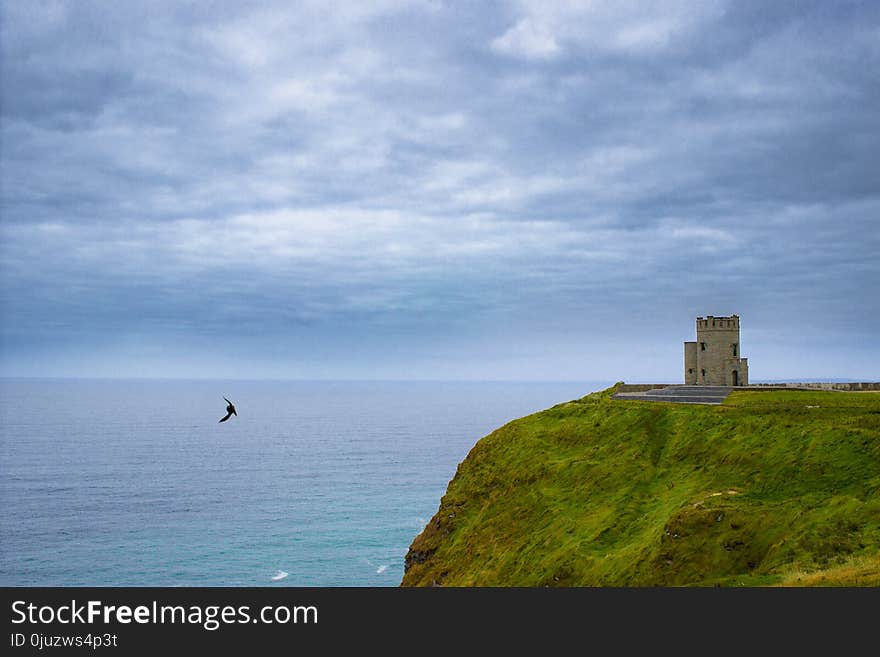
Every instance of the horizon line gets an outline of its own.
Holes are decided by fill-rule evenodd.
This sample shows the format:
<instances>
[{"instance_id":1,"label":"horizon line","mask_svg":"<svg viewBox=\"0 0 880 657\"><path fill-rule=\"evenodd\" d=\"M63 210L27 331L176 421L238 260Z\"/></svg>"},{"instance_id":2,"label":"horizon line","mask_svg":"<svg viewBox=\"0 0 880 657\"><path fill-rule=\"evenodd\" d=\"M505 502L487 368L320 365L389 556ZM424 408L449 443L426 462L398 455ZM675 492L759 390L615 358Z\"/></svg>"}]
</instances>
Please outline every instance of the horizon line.
<instances>
[{"instance_id":1,"label":"horizon line","mask_svg":"<svg viewBox=\"0 0 880 657\"><path fill-rule=\"evenodd\" d=\"M542 378L534 379L512 378L488 378L484 379L468 378L363 378L266 377L198 377L176 376L161 377L155 376L87 376L65 375L19 375L0 374L0 380L55 381L104 381L209 382L213 381L234 382L288 382L311 383L607 383L611 385L618 382L634 384L655 384L676 385L685 383L642 379L611 378L557 379ZM769 378L753 379L752 383L876 383L880 381L853 377L796 377L794 378Z\"/></svg>"}]
</instances>

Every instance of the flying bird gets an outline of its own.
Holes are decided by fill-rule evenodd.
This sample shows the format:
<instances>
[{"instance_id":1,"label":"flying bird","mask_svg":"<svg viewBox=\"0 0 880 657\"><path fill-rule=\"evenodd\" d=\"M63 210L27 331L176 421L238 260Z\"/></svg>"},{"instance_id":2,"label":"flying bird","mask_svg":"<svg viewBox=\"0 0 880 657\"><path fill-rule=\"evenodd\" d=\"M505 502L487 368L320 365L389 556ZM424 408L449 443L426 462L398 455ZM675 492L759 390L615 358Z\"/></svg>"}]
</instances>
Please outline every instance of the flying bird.
<instances>
[{"instance_id":1,"label":"flying bird","mask_svg":"<svg viewBox=\"0 0 880 657\"><path fill-rule=\"evenodd\" d=\"M237 416L237 413L235 408L231 401L230 401L224 397L224 399L228 404L226 408L227 413L224 417L219 420L219 422L224 422L230 418L233 414Z\"/></svg>"}]
</instances>

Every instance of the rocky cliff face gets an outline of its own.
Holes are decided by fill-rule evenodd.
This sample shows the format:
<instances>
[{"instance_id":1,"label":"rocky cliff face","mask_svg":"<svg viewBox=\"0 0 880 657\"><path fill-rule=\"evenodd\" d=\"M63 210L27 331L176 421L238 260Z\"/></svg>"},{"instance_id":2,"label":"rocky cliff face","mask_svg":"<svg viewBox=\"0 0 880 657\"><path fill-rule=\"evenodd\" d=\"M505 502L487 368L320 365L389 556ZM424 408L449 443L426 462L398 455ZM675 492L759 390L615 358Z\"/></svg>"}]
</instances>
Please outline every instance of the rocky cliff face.
<instances>
[{"instance_id":1,"label":"rocky cliff face","mask_svg":"<svg viewBox=\"0 0 880 657\"><path fill-rule=\"evenodd\" d=\"M612 400L611 389L514 421L479 441L459 466L433 518L413 542L405 558L404 586L596 586L828 584L880 585L880 394L871 392L736 391L719 407Z\"/></svg>"}]
</instances>

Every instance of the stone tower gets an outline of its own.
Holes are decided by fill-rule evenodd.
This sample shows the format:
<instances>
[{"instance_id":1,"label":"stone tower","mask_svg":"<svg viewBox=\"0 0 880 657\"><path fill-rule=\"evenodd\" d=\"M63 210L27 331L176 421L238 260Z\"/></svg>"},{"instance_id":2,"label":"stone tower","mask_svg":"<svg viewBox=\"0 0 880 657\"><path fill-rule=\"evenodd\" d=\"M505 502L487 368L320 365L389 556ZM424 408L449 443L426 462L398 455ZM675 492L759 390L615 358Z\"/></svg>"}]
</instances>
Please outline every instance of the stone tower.
<instances>
[{"instance_id":1,"label":"stone tower","mask_svg":"<svg viewBox=\"0 0 880 657\"><path fill-rule=\"evenodd\" d=\"M710 316L696 318L696 330L697 340L693 342L684 342L684 376L685 384L697 385L738 386L748 384L748 359L741 357L740 344L740 322L738 314L727 317Z\"/></svg>"}]
</instances>

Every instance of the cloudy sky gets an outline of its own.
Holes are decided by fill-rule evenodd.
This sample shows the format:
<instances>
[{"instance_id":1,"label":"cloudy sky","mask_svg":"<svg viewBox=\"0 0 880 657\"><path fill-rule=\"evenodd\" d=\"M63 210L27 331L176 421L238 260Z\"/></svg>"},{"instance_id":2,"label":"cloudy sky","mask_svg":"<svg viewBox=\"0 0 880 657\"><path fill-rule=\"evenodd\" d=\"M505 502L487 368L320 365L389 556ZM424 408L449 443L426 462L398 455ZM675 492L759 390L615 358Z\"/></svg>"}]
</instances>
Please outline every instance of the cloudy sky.
<instances>
[{"instance_id":1,"label":"cloudy sky","mask_svg":"<svg viewBox=\"0 0 880 657\"><path fill-rule=\"evenodd\" d=\"M380 0L369 2L3 2L2 10L2 240L0 248L0 372L5 375L433 379L680 380L683 341L693 339L696 315L741 315L742 347L754 379L829 377L878 380L880 361L880 2L526 1L495 2Z\"/></svg>"}]
</instances>

